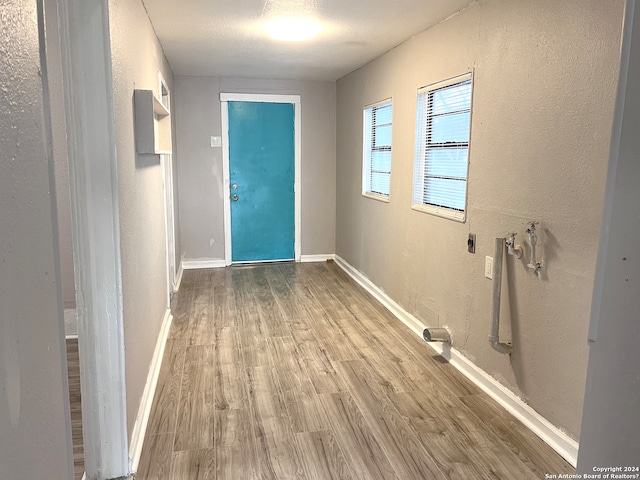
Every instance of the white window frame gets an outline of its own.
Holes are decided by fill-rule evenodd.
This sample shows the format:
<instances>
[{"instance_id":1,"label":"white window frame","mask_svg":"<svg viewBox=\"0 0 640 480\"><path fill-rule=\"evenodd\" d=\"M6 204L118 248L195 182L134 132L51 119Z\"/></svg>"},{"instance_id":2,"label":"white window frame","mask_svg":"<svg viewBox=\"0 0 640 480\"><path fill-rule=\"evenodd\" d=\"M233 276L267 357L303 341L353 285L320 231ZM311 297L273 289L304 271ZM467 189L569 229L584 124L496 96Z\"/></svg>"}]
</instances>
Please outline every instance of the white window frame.
<instances>
[{"instance_id":1,"label":"white window frame","mask_svg":"<svg viewBox=\"0 0 640 480\"><path fill-rule=\"evenodd\" d=\"M373 124L369 123L368 118L368 112L376 108L383 106L390 105L392 109L392 116L391 127L393 132L393 100L391 97L373 104L366 105L363 109L363 157L362 180L362 196L384 202L389 204L390 196L391 168L389 174L389 193L385 194L372 191L370 183L371 161L371 157L373 146ZM393 145L391 145L389 151L392 158Z\"/></svg>"},{"instance_id":2,"label":"white window frame","mask_svg":"<svg viewBox=\"0 0 640 480\"><path fill-rule=\"evenodd\" d=\"M414 176L412 194L412 209L418 211L450 219L465 223L468 205L468 191L469 169L471 150L471 136L473 109L473 89L474 80L472 71L420 88L417 93L416 118L416 144L414 158ZM465 179L465 202L463 211L459 211L451 208L415 202L415 191L419 187L418 183L421 183L421 189L424 193L424 171L427 148L424 142L422 142L422 136L426 133L421 130L423 123L421 120L420 102L419 100L421 95L464 82L471 80L471 96L469 130L469 139L467 143L468 154L467 157L467 173Z\"/></svg>"}]
</instances>

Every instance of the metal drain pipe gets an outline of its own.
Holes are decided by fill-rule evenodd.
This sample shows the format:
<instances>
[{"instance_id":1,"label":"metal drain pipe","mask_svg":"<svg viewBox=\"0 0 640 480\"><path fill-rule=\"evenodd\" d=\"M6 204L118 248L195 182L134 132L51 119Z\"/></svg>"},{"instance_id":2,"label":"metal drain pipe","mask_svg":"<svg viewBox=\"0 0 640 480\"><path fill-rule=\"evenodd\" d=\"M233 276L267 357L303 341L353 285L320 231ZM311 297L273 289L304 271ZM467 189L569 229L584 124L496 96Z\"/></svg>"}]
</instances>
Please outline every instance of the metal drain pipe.
<instances>
[{"instance_id":1,"label":"metal drain pipe","mask_svg":"<svg viewBox=\"0 0 640 480\"><path fill-rule=\"evenodd\" d=\"M451 337L448 329L444 328L434 327L436 328L425 328L423 332L423 337L426 342L441 342L451 344Z\"/></svg>"},{"instance_id":2,"label":"metal drain pipe","mask_svg":"<svg viewBox=\"0 0 640 480\"><path fill-rule=\"evenodd\" d=\"M499 326L500 314L501 294L502 272L502 267L505 242L504 238L495 238L493 282L492 285L492 320L491 329L489 337L489 342L494 350L502 354L512 353L513 349L513 345L499 342Z\"/></svg>"}]
</instances>

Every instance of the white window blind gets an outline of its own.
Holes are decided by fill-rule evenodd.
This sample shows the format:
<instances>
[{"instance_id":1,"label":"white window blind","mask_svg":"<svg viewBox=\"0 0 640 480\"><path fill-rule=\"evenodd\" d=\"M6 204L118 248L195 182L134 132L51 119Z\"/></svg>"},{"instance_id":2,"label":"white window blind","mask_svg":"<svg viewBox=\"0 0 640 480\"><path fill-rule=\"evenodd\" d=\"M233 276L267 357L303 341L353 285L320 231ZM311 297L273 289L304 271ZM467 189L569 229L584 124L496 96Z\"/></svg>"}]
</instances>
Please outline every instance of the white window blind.
<instances>
[{"instance_id":1,"label":"white window blind","mask_svg":"<svg viewBox=\"0 0 640 480\"><path fill-rule=\"evenodd\" d=\"M392 145L392 104L389 99L381 103L364 108L364 123L363 194L369 195L388 197L390 189L391 159Z\"/></svg>"},{"instance_id":2,"label":"white window blind","mask_svg":"<svg viewBox=\"0 0 640 480\"><path fill-rule=\"evenodd\" d=\"M466 207L467 180L471 115L472 82L471 73L423 88L418 91L416 147L414 166L414 189L413 202L416 209L464 220Z\"/></svg>"}]
</instances>

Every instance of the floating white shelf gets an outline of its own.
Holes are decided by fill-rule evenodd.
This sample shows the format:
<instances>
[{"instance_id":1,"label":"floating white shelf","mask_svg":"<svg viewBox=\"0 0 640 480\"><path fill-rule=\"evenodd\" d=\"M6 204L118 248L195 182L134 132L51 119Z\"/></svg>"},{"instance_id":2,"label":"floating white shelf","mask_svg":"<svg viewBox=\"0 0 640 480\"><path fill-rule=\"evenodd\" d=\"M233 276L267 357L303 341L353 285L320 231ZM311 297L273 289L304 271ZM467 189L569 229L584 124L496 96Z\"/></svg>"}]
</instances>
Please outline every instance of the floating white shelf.
<instances>
[{"instance_id":1,"label":"floating white shelf","mask_svg":"<svg viewBox=\"0 0 640 480\"><path fill-rule=\"evenodd\" d=\"M145 90L135 89L134 94L135 116L136 142L137 152L141 154L172 154L171 121L170 110L156 96L152 90Z\"/></svg>"}]
</instances>

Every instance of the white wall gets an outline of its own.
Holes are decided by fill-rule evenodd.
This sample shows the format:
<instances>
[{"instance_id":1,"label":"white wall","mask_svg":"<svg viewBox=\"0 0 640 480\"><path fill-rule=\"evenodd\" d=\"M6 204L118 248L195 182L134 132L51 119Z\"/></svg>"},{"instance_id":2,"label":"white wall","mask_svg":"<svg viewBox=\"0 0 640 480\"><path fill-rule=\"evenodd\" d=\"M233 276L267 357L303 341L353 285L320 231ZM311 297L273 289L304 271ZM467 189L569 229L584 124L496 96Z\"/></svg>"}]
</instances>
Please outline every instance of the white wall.
<instances>
[{"instance_id":1,"label":"white wall","mask_svg":"<svg viewBox=\"0 0 640 480\"><path fill-rule=\"evenodd\" d=\"M134 89L152 89L158 92L158 72L162 71L164 77L173 93L173 74L156 37L141 0L120 0L109 2L118 165L123 299L124 307L127 411L129 435L133 428L154 350L167 304L165 221L162 169L159 156L136 154L133 101Z\"/></svg>"},{"instance_id":2,"label":"white wall","mask_svg":"<svg viewBox=\"0 0 640 480\"><path fill-rule=\"evenodd\" d=\"M46 72L40 60L36 1L7 0L0 7L0 181L0 476L4 480L42 479L46 478L73 479L70 438L70 422L65 360L62 303L55 217L54 168L43 94Z\"/></svg>"},{"instance_id":3,"label":"white wall","mask_svg":"<svg viewBox=\"0 0 640 480\"><path fill-rule=\"evenodd\" d=\"M337 117L337 252L428 326L449 326L455 347L513 391L554 424L565 429L575 439L579 435L588 350L586 340L614 101L622 18L623 1L582 0L519 2L504 0L482 0L338 81ZM467 71L475 70L467 222L462 223L411 210L417 88ZM511 358L494 352L487 341L490 323L491 282L483 276L485 255L493 255L494 239L517 230L520 242L527 240L524 231L528 220L540 221L538 253L545 258L544 278L538 278L526 268L526 261L506 260L502 340L512 340L516 348ZM361 197L362 106L390 97L394 100L393 149L390 204ZM477 233L477 254L468 254L466 245L468 233Z\"/></svg>"},{"instance_id":4,"label":"white wall","mask_svg":"<svg viewBox=\"0 0 640 480\"><path fill-rule=\"evenodd\" d=\"M222 149L210 147L210 136L222 136L219 93L251 93L296 94L301 96L302 119L302 226L302 255L334 254L335 247L335 82L265 80L209 77L175 76L175 83L177 143L180 208L181 254L185 260L220 260L225 258L224 231L223 186Z\"/></svg>"},{"instance_id":5,"label":"white wall","mask_svg":"<svg viewBox=\"0 0 640 480\"><path fill-rule=\"evenodd\" d=\"M640 138L637 133L640 122L640 94L637 87L640 81L640 7L635 0L629 2L627 30L625 34L630 50L624 50L618 99L605 201L605 209L594 292L592 319L593 323L588 372L577 473L593 474L595 467L640 467L640 416L638 412L638 399L640 395L640 378L638 371L640 364L640 323L637 318L640 307L639 287L640 257L637 246L640 223L638 212L640 204ZM639 471L630 471L625 474L638 478Z\"/></svg>"}]
</instances>

